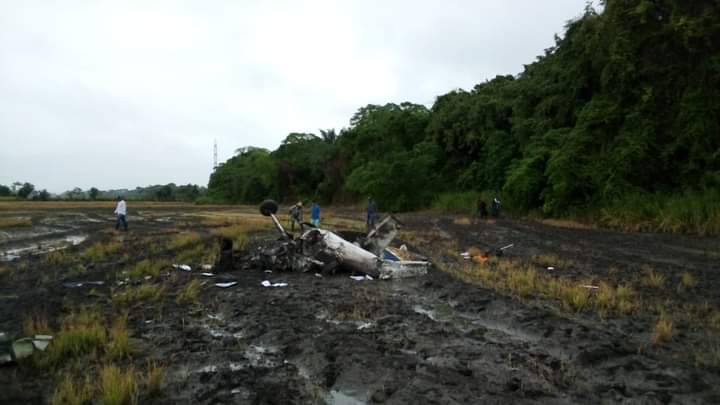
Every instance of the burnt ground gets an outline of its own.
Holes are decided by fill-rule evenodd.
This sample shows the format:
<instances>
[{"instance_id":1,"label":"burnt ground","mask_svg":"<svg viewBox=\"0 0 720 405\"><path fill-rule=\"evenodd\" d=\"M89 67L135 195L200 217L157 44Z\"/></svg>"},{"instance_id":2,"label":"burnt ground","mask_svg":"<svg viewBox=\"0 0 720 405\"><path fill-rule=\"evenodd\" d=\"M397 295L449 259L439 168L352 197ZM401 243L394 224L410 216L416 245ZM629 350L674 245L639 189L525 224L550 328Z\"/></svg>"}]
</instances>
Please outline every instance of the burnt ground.
<instances>
[{"instance_id":1,"label":"burnt ground","mask_svg":"<svg viewBox=\"0 0 720 405\"><path fill-rule=\"evenodd\" d=\"M228 224L216 218L234 218L230 223L259 220L246 215L255 209L154 206L130 212L131 231L115 233L107 209L35 210L20 213L0 210L0 216L25 215L32 217L32 227L0 229L0 252L78 234L88 238L65 249L66 262L51 264L41 252L23 251L18 259L0 264L0 332L21 337L23 321L31 314L42 314L56 331L64 315L86 305L99 310L110 320L117 313L128 311L134 353L114 363L140 371L152 360L165 368L161 394L151 398L139 382L138 403L340 404L590 403L720 403L720 334L710 322L717 313L720 240L716 238L629 233L551 226L529 221L504 220L467 224L466 219L425 213L399 216L405 227L398 241L431 258L435 265L426 276L397 280L354 281L345 274L317 276L242 268L253 250L277 238L268 220L267 230L253 231L245 246L237 252L235 268L211 278L201 277L196 258L189 273L164 268L158 276L131 280L122 272L144 258L173 260L180 253L165 244L179 233L191 231L200 233L205 250L213 249L214 231ZM594 285L601 281L633 285L639 305L631 314L601 317L591 309L576 312L565 310L554 300L538 296L521 298L487 288L448 270L464 266L458 253L471 248L488 249L515 243L500 260L521 260L552 276ZM47 403L64 372L93 376L108 359L94 352L50 368L28 361L0 367L0 403ZM111 297L126 288L130 285L155 284L166 288L160 300L117 305ZM673 313L676 331L672 339L661 345L650 345L653 326L660 310ZM124 249L96 262L82 257L81 253L94 243L120 241ZM179 304L176 296L195 278L204 283L198 302ZM328 228L334 230L351 229L359 214L342 210ZM643 272L649 268L664 276L663 288L643 286ZM63 281L104 280L104 286L64 288ZM681 273L691 273L698 284L681 288ZM224 290L213 285L219 280L236 280L238 285ZM287 287L263 288L260 281L287 282ZM557 260L556 270L547 270L548 261ZM86 269L80 273L74 270L80 263Z\"/></svg>"}]
</instances>

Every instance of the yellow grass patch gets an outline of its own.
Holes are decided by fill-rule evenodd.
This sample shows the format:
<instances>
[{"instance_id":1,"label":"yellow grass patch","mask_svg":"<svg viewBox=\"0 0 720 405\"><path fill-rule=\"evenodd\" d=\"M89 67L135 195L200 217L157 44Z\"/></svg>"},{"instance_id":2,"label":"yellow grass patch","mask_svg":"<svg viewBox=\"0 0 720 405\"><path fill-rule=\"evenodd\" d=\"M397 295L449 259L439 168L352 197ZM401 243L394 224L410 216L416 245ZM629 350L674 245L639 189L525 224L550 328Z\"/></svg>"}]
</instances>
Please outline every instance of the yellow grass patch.
<instances>
[{"instance_id":1,"label":"yellow grass patch","mask_svg":"<svg viewBox=\"0 0 720 405\"><path fill-rule=\"evenodd\" d=\"M567 228L572 229L593 229L596 227L576 221L564 219L542 219L538 221L546 225L557 227Z\"/></svg>"},{"instance_id":2,"label":"yellow grass patch","mask_svg":"<svg viewBox=\"0 0 720 405\"><path fill-rule=\"evenodd\" d=\"M159 276L162 269L166 269L170 267L170 263L166 260L162 260L144 259L134 265L128 272L129 276L135 278L141 278L147 275L155 277Z\"/></svg>"},{"instance_id":3,"label":"yellow grass patch","mask_svg":"<svg viewBox=\"0 0 720 405\"><path fill-rule=\"evenodd\" d=\"M73 357L88 353L95 350L103 350L107 337L106 331L100 313L85 309L76 313L72 313L65 317L60 330L53 340L47 351L49 364L56 365L68 357Z\"/></svg>"},{"instance_id":4,"label":"yellow grass patch","mask_svg":"<svg viewBox=\"0 0 720 405\"><path fill-rule=\"evenodd\" d=\"M188 247L193 246L203 241L199 233L193 232L188 232L186 233L182 233L176 236L168 242L167 247L169 249L179 249Z\"/></svg>"},{"instance_id":5,"label":"yellow grass patch","mask_svg":"<svg viewBox=\"0 0 720 405\"><path fill-rule=\"evenodd\" d=\"M506 293L517 298L539 297L557 300L563 308L569 311L577 312L594 309L603 317L610 314L621 315L629 313L636 307L635 296L631 289L625 286L614 287L607 283L600 283L598 290L585 287L586 283L554 277L537 271L534 266L516 259L494 258L483 265L470 262L466 262L459 268L439 265L440 268L456 275L465 281Z\"/></svg>"},{"instance_id":6,"label":"yellow grass patch","mask_svg":"<svg viewBox=\"0 0 720 405\"><path fill-rule=\"evenodd\" d=\"M155 284L147 283L136 287L130 286L118 291L113 291L112 296L113 303L120 306L132 305L139 302L148 301L157 301L161 298L165 291L165 287Z\"/></svg>"},{"instance_id":7,"label":"yellow grass patch","mask_svg":"<svg viewBox=\"0 0 720 405\"><path fill-rule=\"evenodd\" d=\"M133 405L137 403L138 390L135 371L130 367L124 371L114 365L109 365L103 367L100 373L100 398L103 405Z\"/></svg>"},{"instance_id":8,"label":"yellow grass patch","mask_svg":"<svg viewBox=\"0 0 720 405\"><path fill-rule=\"evenodd\" d=\"M88 403L93 399L94 384L91 380L90 376L87 376L83 379L74 379L71 374L64 374L61 382L56 388L50 401L51 405L83 405Z\"/></svg>"},{"instance_id":9,"label":"yellow grass patch","mask_svg":"<svg viewBox=\"0 0 720 405\"><path fill-rule=\"evenodd\" d=\"M111 242L103 243L99 242L92 245L82 252L81 255L82 258L87 259L94 261L101 261L116 253L120 252L124 246L122 242L116 241L109 241Z\"/></svg>"},{"instance_id":10,"label":"yellow grass patch","mask_svg":"<svg viewBox=\"0 0 720 405\"><path fill-rule=\"evenodd\" d=\"M675 333L674 324L671 318L665 313L661 313L654 327L651 339L652 344L656 346L660 345L669 341L672 339Z\"/></svg>"},{"instance_id":11,"label":"yellow grass patch","mask_svg":"<svg viewBox=\"0 0 720 405\"><path fill-rule=\"evenodd\" d=\"M0 228L20 227L31 226L32 222L30 217L0 217Z\"/></svg>"},{"instance_id":12,"label":"yellow grass patch","mask_svg":"<svg viewBox=\"0 0 720 405\"><path fill-rule=\"evenodd\" d=\"M696 280L692 274L688 272L684 272L681 276L681 283L683 287L687 289L691 289L695 287L697 285L697 281Z\"/></svg>"},{"instance_id":13,"label":"yellow grass patch","mask_svg":"<svg viewBox=\"0 0 720 405\"><path fill-rule=\"evenodd\" d=\"M459 225L470 225L471 223L471 219L468 217L456 217L453 219L453 223Z\"/></svg>"},{"instance_id":14,"label":"yellow grass patch","mask_svg":"<svg viewBox=\"0 0 720 405\"><path fill-rule=\"evenodd\" d=\"M198 280L194 279L177 295L176 301L178 304L197 303L199 300L199 296L202 288L201 284Z\"/></svg>"},{"instance_id":15,"label":"yellow grass patch","mask_svg":"<svg viewBox=\"0 0 720 405\"><path fill-rule=\"evenodd\" d=\"M645 276L644 276L642 281L645 286L652 288L660 288L664 286L665 282L665 277L660 273L653 270L650 266L644 265L642 267L645 272Z\"/></svg>"},{"instance_id":16,"label":"yellow grass patch","mask_svg":"<svg viewBox=\"0 0 720 405\"><path fill-rule=\"evenodd\" d=\"M541 254L532 256L532 261L538 264L543 267L555 267L565 269L569 267L576 265L572 260L566 259L561 258L556 255L548 254Z\"/></svg>"},{"instance_id":17,"label":"yellow grass patch","mask_svg":"<svg viewBox=\"0 0 720 405\"><path fill-rule=\"evenodd\" d=\"M127 320L128 316L126 312L125 314L119 315L114 321L110 331L110 336L111 340L106 350L106 354L110 359L115 360L121 359L130 355L132 351L131 344L130 346L129 332L127 328Z\"/></svg>"},{"instance_id":18,"label":"yellow grass patch","mask_svg":"<svg viewBox=\"0 0 720 405\"><path fill-rule=\"evenodd\" d=\"M161 392L164 379L165 371L163 367L156 362L148 362L148 366L146 371L143 376L142 380L148 395L148 396L153 397L157 396Z\"/></svg>"},{"instance_id":19,"label":"yellow grass patch","mask_svg":"<svg viewBox=\"0 0 720 405\"><path fill-rule=\"evenodd\" d=\"M53 331L50 327L47 319L45 315L41 314L37 314L27 317L23 321L23 333L25 336L42 335L52 335Z\"/></svg>"}]
</instances>

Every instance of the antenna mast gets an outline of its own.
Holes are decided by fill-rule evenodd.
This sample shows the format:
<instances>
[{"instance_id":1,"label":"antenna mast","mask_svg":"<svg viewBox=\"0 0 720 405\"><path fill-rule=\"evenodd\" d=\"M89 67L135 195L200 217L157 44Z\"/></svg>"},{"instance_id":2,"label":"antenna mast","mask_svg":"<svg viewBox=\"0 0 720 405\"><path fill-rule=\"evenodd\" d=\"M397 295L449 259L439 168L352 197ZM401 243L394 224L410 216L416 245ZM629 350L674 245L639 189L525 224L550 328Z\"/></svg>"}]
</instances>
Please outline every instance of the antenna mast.
<instances>
[{"instance_id":1,"label":"antenna mast","mask_svg":"<svg viewBox=\"0 0 720 405\"><path fill-rule=\"evenodd\" d=\"M217 153L217 141L215 138L214 142L213 161L213 167L215 170L218 166Z\"/></svg>"}]
</instances>

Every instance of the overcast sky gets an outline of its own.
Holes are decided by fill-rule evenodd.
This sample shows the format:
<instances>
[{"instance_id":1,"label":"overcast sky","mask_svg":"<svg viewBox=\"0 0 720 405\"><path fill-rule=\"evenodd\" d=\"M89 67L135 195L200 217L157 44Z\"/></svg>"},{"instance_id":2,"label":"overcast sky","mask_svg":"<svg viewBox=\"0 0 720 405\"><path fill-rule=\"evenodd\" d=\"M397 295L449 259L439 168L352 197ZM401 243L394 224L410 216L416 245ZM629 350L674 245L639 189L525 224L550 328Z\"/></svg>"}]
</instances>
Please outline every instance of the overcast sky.
<instances>
[{"instance_id":1,"label":"overcast sky","mask_svg":"<svg viewBox=\"0 0 720 405\"><path fill-rule=\"evenodd\" d=\"M435 97L456 88L469 88L498 74L517 74L553 43L553 35L562 33L566 22L582 14L586 0L350 1L62 1L0 0L0 185L25 180L56 193L75 187L125 188L173 182L206 185L212 169L213 140L217 138L219 161L227 160L236 148L250 145L275 149L288 133L346 127L352 114L365 104L410 101L431 106Z\"/></svg>"}]
</instances>

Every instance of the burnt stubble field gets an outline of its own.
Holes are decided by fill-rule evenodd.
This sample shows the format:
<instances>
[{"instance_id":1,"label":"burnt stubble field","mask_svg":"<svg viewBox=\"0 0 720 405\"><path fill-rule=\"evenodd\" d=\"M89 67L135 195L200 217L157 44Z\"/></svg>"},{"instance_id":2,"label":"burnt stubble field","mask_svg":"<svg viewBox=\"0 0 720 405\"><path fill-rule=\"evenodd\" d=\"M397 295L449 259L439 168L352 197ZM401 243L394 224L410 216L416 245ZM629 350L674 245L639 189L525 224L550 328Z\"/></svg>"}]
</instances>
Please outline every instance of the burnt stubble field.
<instances>
[{"instance_id":1,"label":"burnt stubble field","mask_svg":"<svg viewBox=\"0 0 720 405\"><path fill-rule=\"evenodd\" d=\"M323 404L616 403L720 403L720 278L720 243L717 238L598 230L568 222L539 222L501 218L473 223L470 218L428 212L396 215L404 227L392 246L404 245L434 263L427 276L392 280L352 280L347 273L317 275L247 267L253 252L278 238L277 230L253 207L129 203L129 232L114 231L111 203L53 203L21 204L0 202L0 331L15 339L42 333L54 336L46 350L0 367L0 404L71 403ZM323 228L338 231L364 231L363 212L351 209L324 210ZM223 271L201 267L216 262L221 236L233 240L234 266ZM265 288L262 280L287 283L287 287ZM513 243L501 256L484 253ZM215 283L237 281L231 288L218 288ZM193 271L174 269L173 264L188 264Z\"/></svg>"}]
</instances>

